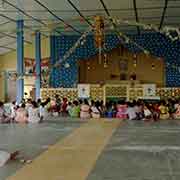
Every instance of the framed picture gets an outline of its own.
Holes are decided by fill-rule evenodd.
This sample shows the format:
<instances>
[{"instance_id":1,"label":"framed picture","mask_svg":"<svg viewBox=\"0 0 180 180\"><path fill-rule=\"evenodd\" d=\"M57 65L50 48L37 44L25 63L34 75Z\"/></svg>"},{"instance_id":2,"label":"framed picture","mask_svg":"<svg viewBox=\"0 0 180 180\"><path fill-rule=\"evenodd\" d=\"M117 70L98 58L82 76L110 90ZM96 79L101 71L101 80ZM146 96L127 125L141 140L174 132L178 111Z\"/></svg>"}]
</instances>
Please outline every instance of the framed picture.
<instances>
[{"instance_id":1,"label":"framed picture","mask_svg":"<svg viewBox=\"0 0 180 180\"><path fill-rule=\"evenodd\" d=\"M78 84L78 98L80 98L85 99L90 97L90 85L88 84Z\"/></svg>"}]
</instances>

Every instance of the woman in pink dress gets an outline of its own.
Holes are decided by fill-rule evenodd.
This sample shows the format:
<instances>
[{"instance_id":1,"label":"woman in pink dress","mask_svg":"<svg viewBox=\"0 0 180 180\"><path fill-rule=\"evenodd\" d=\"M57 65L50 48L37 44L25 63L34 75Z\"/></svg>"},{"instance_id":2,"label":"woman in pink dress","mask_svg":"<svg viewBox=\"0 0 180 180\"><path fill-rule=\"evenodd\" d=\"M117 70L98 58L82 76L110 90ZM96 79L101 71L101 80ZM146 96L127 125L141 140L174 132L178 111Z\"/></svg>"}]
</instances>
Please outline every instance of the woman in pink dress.
<instances>
[{"instance_id":1,"label":"woman in pink dress","mask_svg":"<svg viewBox=\"0 0 180 180\"><path fill-rule=\"evenodd\" d=\"M123 102L118 102L117 107L117 109L116 118L123 119L127 119L127 114L126 113L127 109L127 105Z\"/></svg>"},{"instance_id":2,"label":"woman in pink dress","mask_svg":"<svg viewBox=\"0 0 180 180\"><path fill-rule=\"evenodd\" d=\"M20 108L17 109L15 118L15 122L20 123L27 123L28 119L28 115L25 104L22 104Z\"/></svg>"},{"instance_id":3,"label":"woman in pink dress","mask_svg":"<svg viewBox=\"0 0 180 180\"><path fill-rule=\"evenodd\" d=\"M85 98L83 105L82 103L80 113L80 118L84 118L82 119L86 118L90 118L90 107L88 102Z\"/></svg>"}]
</instances>

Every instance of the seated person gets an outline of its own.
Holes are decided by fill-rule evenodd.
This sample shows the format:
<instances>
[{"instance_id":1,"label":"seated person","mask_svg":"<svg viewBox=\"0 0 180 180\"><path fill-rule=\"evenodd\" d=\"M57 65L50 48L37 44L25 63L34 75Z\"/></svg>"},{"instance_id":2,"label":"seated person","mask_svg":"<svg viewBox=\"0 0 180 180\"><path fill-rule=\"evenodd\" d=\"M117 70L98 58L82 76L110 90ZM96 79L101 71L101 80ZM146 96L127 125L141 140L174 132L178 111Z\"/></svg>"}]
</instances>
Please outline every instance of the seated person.
<instances>
[{"instance_id":1,"label":"seated person","mask_svg":"<svg viewBox=\"0 0 180 180\"><path fill-rule=\"evenodd\" d=\"M61 105L61 109L62 115L67 115L67 112L68 100L67 98L63 98L62 104Z\"/></svg>"},{"instance_id":2,"label":"seated person","mask_svg":"<svg viewBox=\"0 0 180 180\"><path fill-rule=\"evenodd\" d=\"M10 117L13 122L15 119L16 114L16 110L17 106L15 105L16 103L14 100L11 104L11 108L10 106L11 110L11 114Z\"/></svg>"},{"instance_id":3,"label":"seated person","mask_svg":"<svg viewBox=\"0 0 180 180\"><path fill-rule=\"evenodd\" d=\"M41 102L41 104L39 108L40 122L41 120L41 122L47 119L48 115L48 113L46 105L47 105L46 102Z\"/></svg>"},{"instance_id":4,"label":"seated person","mask_svg":"<svg viewBox=\"0 0 180 180\"><path fill-rule=\"evenodd\" d=\"M144 118L145 116L144 120L151 120L152 118L152 113L147 106L146 104L144 107L143 113L144 111Z\"/></svg>"},{"instance_id":5,"label":"seated person","mask_svg":"<svg viewBox=\"0 0 180 180\"><path fill-rule=\"evenodd\" d=\"M87 99L85 99L83 104L81 105L80 110L80 118L90 118L90 107L88 102Z\"/></svg>"},{"instance_id":6,"label":"seated person","mask_svg":"<svg viewBox=\"0 0 180 180\"><path fill-rule=\"evenodd\" d=\"M54 112L57 112L56 101L54 97L52 100L51 98L50 105L50 111L53 115Z\"/></svg>"},{"instance_id":7,"label":"seated person","mask_svg":"<svg viewBox=\"0 0 180 180\"><path fill-rule=\"evenodd\" d=\"M11 119L6 113L4 107L4 103L2 102L0 102L0 123L10 123Z\"/></svg>"},{"instance_id":8,"label":"seated person","mask_svg":"<svg viewBox=\"0 0 180 180\"><path fill-rule=\"evenodd\" d=\"M176 105L176 107L174 117L176 119L180 119L180 103Z\"/></svg>"},{"instance_id":9,"label":"seated person","mask_svg":"<svg viewBox=\"0 0 180 180\"><path fill-rule=\"evenodd\" d=\"M18 108L16 112L15 121L15 122L20 123L27 123L28 119L28 112L27 112L25 104L24 103L21 105L22 106Z\"/></svg>"},{"instance_id":10,"label":"seated person","mask_svg":"<svg viewBox=\"0 0 180 180\"><path fill-rule=\"evenodd\" d=\"M113 118L114 112L113 102L111 101L109 102L107 102L106 105L105 116L109 118Z\"/></svg>"},{"instance_id":11,"label":"seated person","mask_svg":"<svg viewBox=\"0 0 180 180\"><path fill-rule=\"evenodd\" d=\"M143 109L144 111L143 106L143 102L137 101L135 104L134 108L137 116L137 120L142 120L144 117L144 113Z\"/></svg>"},{"instance_id":12,"label":"seated person","mask_svg":"<svg viewBox=\"0 0 180 180\"><path fill-rule=\"evenodd\" d=\"M169 108L167 107L165 102L163 101L162 101L159 107L160 115L160 119L164 120L169 118Z\"/></svg>"},{"instance_id":13,"label":"seated person","mask_svg":"<svg viewBox=\"0 0 180 180\"><path fill-rule=\"evenodd\" d=\"M70 108L69 108L68 112L70 116L70 117L77 118L80 116L80 107L78 101L74 101L73 104L74 105Z\"/></svg>"},{"instance_id":14,"label":"seated person","mask_svg":"<svg viewBox=\"0 0 180 180\"><path fill-rule=\"evenodd\" d=\"M128 107L126 112L128 116L128 119L131 120L137 120L137 117L136 112L134 106L134 104L132 103L128 103Z\"/></svg>"},{"instance_id":15,"label":"seated person","mask_svg":"<svg viewBox=\"0 0 180 180\"><path fill-rule=\"evenodd\" d=\"M39 123L40 121L40 114L38 104L34 101L32 102L32 106L33 107L29 108L28 115L28 122L31 123Z\"/></svg>"},{"instance_id":16,"label":"seated person","mask_svg":"<svg viewBox=\"0 0 180 180\"><path fill-rule=\"evenodd\" d=\"M127 119L127 113L126 115L127 107L127 106L124 101L121 102L120 100L117 105L117 109L116 118L123 119Z\"/></svg>"},{"instance_id":17,"label":"seated person","mask_svg":"<svg viewBox=\"0 0 180 180\"><path fill-rule=\"evenodd\" d=\"M69 112L72 108L73 107L73 103L72 102L68 102L68 104L66 110L68 112L69 114Z\"/></svg>"},{"instance_id":18,"label":"seated person","mask_svg":"<svg viewBox=\"0 0 180 180\"><path fill-rule=\"evenodd\" d=\"M94 102L91 107L91 114L92 118L100 118L101 115L100 114L99 106L98 102Z\"/></svg>"},{"instance_id":19,"label":"seated person","mask_svg":"<svg viewBox=\"0 0 180 180\"><path fill-rule=\"evenodd\" d=\"M158 121L160 118L160 112L158 103L154 103L153 106L153 117L154 121Z\"/></svg>"}]
</instances>

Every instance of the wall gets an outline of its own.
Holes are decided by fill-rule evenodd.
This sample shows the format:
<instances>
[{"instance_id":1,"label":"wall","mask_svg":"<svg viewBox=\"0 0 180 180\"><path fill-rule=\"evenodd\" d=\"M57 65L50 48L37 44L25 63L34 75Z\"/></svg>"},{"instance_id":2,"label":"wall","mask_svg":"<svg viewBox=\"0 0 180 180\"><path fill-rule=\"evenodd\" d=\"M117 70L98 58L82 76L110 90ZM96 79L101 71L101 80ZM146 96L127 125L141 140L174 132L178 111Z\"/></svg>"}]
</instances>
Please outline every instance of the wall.
<instances>
[{"instance_id":1,"label":"wall","mask_svg":"<svg viewBox=\"0 0 180 180\"><path fill-rule=\"evenodd\" d=\"M165 70L164 64L164 60L162 59L158 59L160 60L155 59L150 56L145 55L141 53L137 54L137 64L138 65L134 66L134 60L133 53L130 53L126 48L123 52L123 56L121 55L120 57L119 52L120 50L116 48L109 53L107 55L107 66L105 69L103 59L101 64L100 62L99 64L98 56L96 56L92 57L87 60L83 60L79 61L79 68L80 74L79 81L82 83L96 83L105 82L108 80L120 80L120 74L123 73L127 74L127 80L129 80L132 73L136 73L137 79L143 83L155 83L160 87L164 86L165 75L164 68ZM120 60L123 60L122 59L127 62L127 70L125 71L120 69ZM152 64L153 64L155 68L153 70L152 68Z\"/></svg>"},{"instance_id":2,"label":"wall","mask_svg":"<svg viewBox=\"0 0 180 180\"><path fill-rule=\"evenodd\" d=\"M17 57L15 56L17 56L16 51L15 51L8 53L2 56L0 56L0 60L2 65L2 69L11 70L15 70L16 68ZM49 57L50 55L50 47L49 38L44 38L43 40L43 37L41 43L42 49L41 47L42 58ZM31 46L30 44L25 46L24 51L24 57L33 58L35 58L35 43L34 40Z\"/></svg>"},{"instance_id":3,"label":"wall","mask_svg":"<svg viewBox=\"0 0 180 180\"><path fill-rule=\"evenodd\" d=\"M3 71L11 71L16 70L17 55L16 51L15 51L8 53L1 56L0 57L0 70ZM41 49L42 58L50 57L50 45L49 38L42 38L41 43L42 48ZM25 46L24 51L24 57L33 58L35 58L35 39L32 44L29 44ZM0 77L0 99L3 100L4 100L5 97L4 96L5 92L4 81L3 77ZM32 78L32 87L34 82ZM26 85L26 82L25 83ZM29 85L29 82L28 83ZM29 90L29 87L28 88Z\"/></svg>"}]
</instances>

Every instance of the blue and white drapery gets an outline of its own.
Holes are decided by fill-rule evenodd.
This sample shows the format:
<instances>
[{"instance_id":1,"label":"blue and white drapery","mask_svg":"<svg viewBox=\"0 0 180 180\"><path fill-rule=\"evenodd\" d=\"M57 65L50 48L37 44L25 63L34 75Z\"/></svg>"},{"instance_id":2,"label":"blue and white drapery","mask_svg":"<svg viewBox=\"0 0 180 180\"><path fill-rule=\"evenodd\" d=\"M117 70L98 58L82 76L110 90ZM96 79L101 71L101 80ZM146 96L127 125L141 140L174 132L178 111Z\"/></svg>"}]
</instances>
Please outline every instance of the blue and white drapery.
<instances>
[{"instance_id":1,"label":"blue and white drapery","mask_svg":"<svg viewBox=\"0 0 180 180\"><path fill-rule=\"evenodd\" d=\"M129 36L132 40L150 52L153 56L162 57L165 59L166 69L165 68L166 74L166 85L169 87L178 87L180 86L180 42L178 41L173 42L169 39L163 35L159 33L147 32L149 33L144 33L140 35L133 35ZM70 64L70 68L66 68L63 66L60 68L53 68L51 72L50 79L50 86L55 88L62 87L68 88L76 86L78 79L78 70L77 61L80 59L86 59L94 55L98 52L94 45L94 40L93 36L89 35L86 42L78 48L76 50L66 61ZM61 36L51 36L51 64L56 64L54 63L60 59L75 43L78 40L79 36L73 35L65 35ZM106 50L109 51L114 48L115 48L121 43L116 35L106 35ZM141 50L133 44L129 43L124 45L128 50L134 53L142 52ZM172 64L177 65L175 66L179 68L173 68Z\"/></svg>"}]
</instances>

